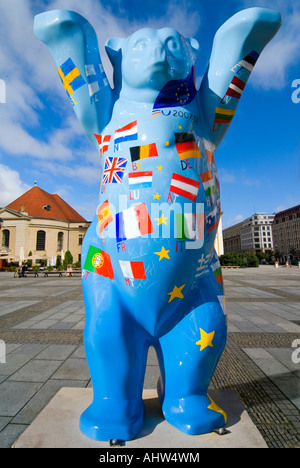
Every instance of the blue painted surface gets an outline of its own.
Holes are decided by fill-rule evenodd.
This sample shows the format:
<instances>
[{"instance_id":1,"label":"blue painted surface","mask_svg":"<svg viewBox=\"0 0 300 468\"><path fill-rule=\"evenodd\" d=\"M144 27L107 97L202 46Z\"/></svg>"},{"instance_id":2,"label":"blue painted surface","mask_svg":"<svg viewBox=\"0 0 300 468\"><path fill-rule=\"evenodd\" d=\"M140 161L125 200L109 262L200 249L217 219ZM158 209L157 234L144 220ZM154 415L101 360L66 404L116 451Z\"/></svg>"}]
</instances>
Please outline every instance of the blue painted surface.
<instances>
[{"instance_id":1,"label":"blue painted surface","mask_svg":"<svg viewBox=\"0 0 300 468\"><path fill-rule=\"evenodd\" d=\"M253 8L240 12L228 20L216 33L210 62L199 90L194 87L194 66L200 47L195 39L185 38L171 28L139 30L126 39L112 38L107 41L106 50L115 69L115 87L111 88L105 76L99 55L96 35L91 25L77 13L61 10L46 12L35 17L35 33L50 49L67 94L88 137L99 150L101 158L101 185L96 215L85 237L82 248L83 288L86 311L84 338L86 355L92 379L94 396L93 403L81 416L80 427L83 433L98 440L135 438L143 426L142 390L149 345L156 347L161 370L158 389L165 418L177 428L189 434L201 434L226 425L226 414L207 397L207 389L226 342L226 313L221 269L213 246L221 214L220 189L214 156L214 152L228 130L246 83L261 52L280 27L281 18L279 13L259 8Z\"/></svg>"}]
</instances>

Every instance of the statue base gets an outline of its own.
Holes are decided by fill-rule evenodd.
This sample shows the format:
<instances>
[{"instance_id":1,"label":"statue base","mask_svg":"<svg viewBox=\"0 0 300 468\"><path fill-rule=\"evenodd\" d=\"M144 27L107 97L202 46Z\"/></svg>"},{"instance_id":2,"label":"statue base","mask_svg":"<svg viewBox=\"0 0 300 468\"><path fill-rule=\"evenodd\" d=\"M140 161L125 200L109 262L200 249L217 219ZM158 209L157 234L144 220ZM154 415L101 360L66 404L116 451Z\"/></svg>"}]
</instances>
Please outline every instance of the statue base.
<instances>
[{"instance_id":1,"label":"statue base","mask_svg":"<svg viewBox=\"0 0 300 468\"><path fill-rule=\"evenodd\" d=\"M134 440L124 442L123 448L176 448L180 449L193 448L267 448L266 443L246 412L236 392L229 390L213 390L208 391L214 401L221 406L227 414L228 420L226 425L227 433L223 435L212 433L196 436L187 435L179 431L164 420L156 390L144 390L143 397L145 404L144 426L138 437ZM79 418L82 412L88 407L92 400L92 388L75 388L63 387L59 391L14 444L12 448L93 448L106 449L110 448L110 441L95 441L82 434L79 428ZM111 443L120 443L118 440Z\"/></svg>"}]
</instances>

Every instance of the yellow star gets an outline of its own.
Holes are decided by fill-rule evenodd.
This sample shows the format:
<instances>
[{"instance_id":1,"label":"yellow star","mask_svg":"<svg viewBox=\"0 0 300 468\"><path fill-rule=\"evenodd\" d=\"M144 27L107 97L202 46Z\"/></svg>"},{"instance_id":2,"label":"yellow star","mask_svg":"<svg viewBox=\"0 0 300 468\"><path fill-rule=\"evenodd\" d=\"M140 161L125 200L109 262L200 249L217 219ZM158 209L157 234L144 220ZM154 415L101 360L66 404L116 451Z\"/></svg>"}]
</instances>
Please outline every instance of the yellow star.
<instances>
[{"instance_id":1,"label":"yellow star","mask_svg":"<svg viewBox=\"0 0 300 468\"><path fill-rule=\"evenodd\" d=\"M162 170L162 166L160 165L161 166L157 166L158 171L159 170Z\"/></svg>"},{"instance_id":2,"label":"yellow star","mask_svg":"<svg viewBox=\"0 0 300 468\"><path fill-rule=\"evenodd\" d=\"M169 296L170 294L170 298L168 302L169 303L175 298L183 299L184 297L181 291L187 285L185 284L180 287L174 286L174 288L172 292L168 293Z\"/></svg>"},{"instance_id":3,"label":"yellow star","mask_svg":"<svg viewBox=\"0 0 300 468\"><path fill-rule=\"evenodd\" d=\"M160 252L154 252L155 254L160 256L159 261L161 261L161 259L166 258L166 259L170 259L169 255L168 254L170 250L167 251L163 246L162 249Z\"/></svg>"},{"instance_id":4,"label":"yellow star","mask_svg":"<svg viewBox=\"0 0 300 468\"><path fill-rule=\"evenodd\" d=\"M154 218L157 222L158 220L158 226L162 224L163 224L167 225L166 220L169 218L167 218L162 214L160 218Z\"/></svg>"},{"instance_id":5,"label":"yellow star","mask_svg":"<svg viewBox=\"0 0 300 468\"><path fill-rule=\"evenodd\" d=\"M161 196L160 194L156 193L157 194L153 195L153 199L158 199L159 200Z\"/></svg>"},{"instance_id":6,"label":"yellow star","mask_svg":"<svg viewBox=\"0 0 300 468\"><path fill-rule=\"evenodd\" d=\"M209 347L207 346L213 347L212 341L214 337L215 333L215 331L211 332L212 333L207 333L203 330L200 327L200 340L195 343L198 345L200 345L200 351L201 351L207 347Z\"/></svg>"},{"instance_id":7,"label":"yellow star","mask_svg":"<svg viewBox=\"0 0 300 468\"><path fill-rule=\"evenodd\" d=\"M225 425L227 422L227 415L224 410L223 410L213 401L209 395L207 395L211 403L207 408L220 413L223 415L225 421Z\"/></svg>"},{"instance_id":8,"label":"yellow star","mask_svg":"<svg viewBox=\"0 0 300 468\"><path fill-rule=\"evenodd\" d=\"M166 142L165 146L169 146L170 145L169 141L166 141Z\"/></svg>"}]
</instances>

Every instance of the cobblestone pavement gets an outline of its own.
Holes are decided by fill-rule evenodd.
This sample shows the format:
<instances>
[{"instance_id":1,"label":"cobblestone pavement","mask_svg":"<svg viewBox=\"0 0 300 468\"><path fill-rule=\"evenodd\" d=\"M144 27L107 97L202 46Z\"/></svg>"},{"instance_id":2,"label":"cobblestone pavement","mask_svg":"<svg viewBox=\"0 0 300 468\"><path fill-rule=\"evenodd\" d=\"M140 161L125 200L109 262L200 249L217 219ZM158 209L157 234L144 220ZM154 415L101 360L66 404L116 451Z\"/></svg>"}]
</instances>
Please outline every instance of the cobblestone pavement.
<instances>
[{"instance_id":1,"label":"cobblestone pavement","mask_svg":"<svg viewBox=\"0 0 300 468\"><path fill-rule=\"evenodd\" d=\"M228 337L227 344L212 381L212 386L218 389L232 389L236 391L249 415L270 448L300 448L300 293L300 269L268 266L262 266L258 269L227 269L223 271L228 313ZM90 387L91 383L83 347L84 307L80 278L30 278L14 278L12 273L0 273L0 354L0 448L9 448L61 387ZM155 352L150 347L144 388L155 388L159 370Z\"/></svg>"}]
</instances>

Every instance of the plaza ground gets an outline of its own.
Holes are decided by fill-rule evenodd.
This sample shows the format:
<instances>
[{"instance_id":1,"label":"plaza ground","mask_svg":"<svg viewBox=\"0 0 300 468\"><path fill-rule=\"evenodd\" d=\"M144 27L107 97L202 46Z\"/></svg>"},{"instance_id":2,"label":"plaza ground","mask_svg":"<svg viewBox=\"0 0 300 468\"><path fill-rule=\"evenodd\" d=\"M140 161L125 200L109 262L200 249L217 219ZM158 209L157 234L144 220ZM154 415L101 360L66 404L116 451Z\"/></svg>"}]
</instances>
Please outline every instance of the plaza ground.
<instances>
[{"instance_id":1,"label":"plaza ground","mask_svg":"<svg viewBox=\"0 0 300 468\"><path fill-rule=\"evenodd\" d=\"M269 265L251 269L223 269L228 318L228 337L227 344L212 381L212 388L235 390L253 422L270 448L300 448L300 365L299 360L300 336L300 269L296 267L287 268L283 267L277 268ZM83 347L83 332L85 315L80 278L37 277L14 278L12 273L1 272L0 277L0 338L5 344L5 364L0 354L0 448L9 448L62 387L92 387ZM150 347L144 389L155 389L159 371L155 352Z\"/></svg>"}]
</instances>

